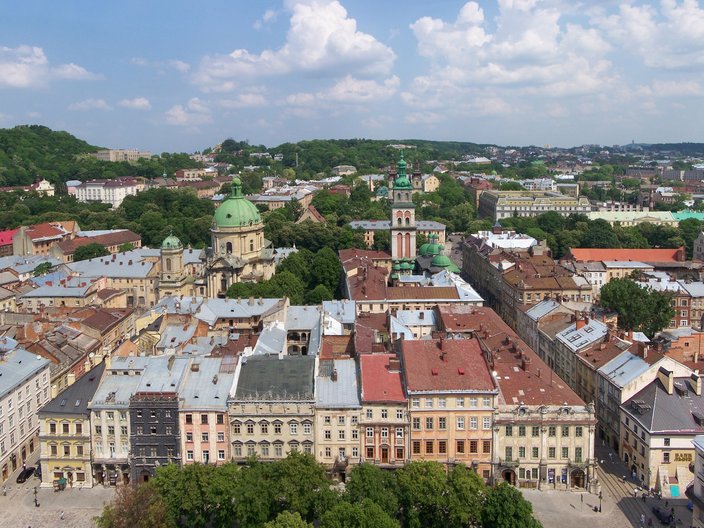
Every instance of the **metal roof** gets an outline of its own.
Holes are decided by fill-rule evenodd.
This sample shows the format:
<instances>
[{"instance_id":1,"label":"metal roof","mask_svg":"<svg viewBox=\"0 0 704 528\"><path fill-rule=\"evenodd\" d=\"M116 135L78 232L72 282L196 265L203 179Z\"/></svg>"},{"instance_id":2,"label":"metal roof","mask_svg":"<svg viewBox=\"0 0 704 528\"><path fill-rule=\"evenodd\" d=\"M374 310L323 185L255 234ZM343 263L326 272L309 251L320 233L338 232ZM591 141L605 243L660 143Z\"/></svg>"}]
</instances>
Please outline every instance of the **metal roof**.
<instances>
[{"instance_id":1,"label":"metal roof","mask_svg":"<svg viewBox=\"0 0 704 528\"><path fill-rule=\"evenodd\" d=\"M603 323L594 319L590 319L583 327L577 329L575 324L571 325L567 328L557 333L555 337L564 345L571 350L575 352L600 340L607 334L607 326Z\"/></svg>"},{"instance_id":2,"label":"metal roof","mask_svg":"<svg viewBox=\"0 0 704 528\"><path fill-rule=\"evenodd\" d=\"M642 374L650 368L650 365L642 358L629 352L624 352L607 363L598 370L600 374L610 380L610 382L619 387L623 387Z\"/></svg>"},{"instance_id":3,"label":"metal roof","mask_svg":"<svg viewBox=\"0 0 704 528\"><path fill-rule=\"evenodd\" d=\"M315 377L315 385L316 405L319 407L336 408L347 408L360 407L360 400L358 383L357 366L355 359L337 359L332 361L332 368L328 369L320 368L326 372ZM333 382L333 370L336 375L336 380Z\"/></svg>"},{"instance_id":4,"label":"metal roof","mask_svg":"<svg viewBox=\"0 0 704 528\"><path fill-rule=\"evenodd\" d=\"M185 371L179 394L181 401L181 408L187 410L213 410L226 411L228 398L232 390L235 375L234 372L221 372L222 358L212 358L205 357L192 359L190 364Z\"/></svg>"},{"instance_id":5,"label":"metal roof","mask_svg":"<svg viewBox=\"0 0 704 528\"><path fill-rule=\"evenodd\" d=\"M88 412L88 403L93 397L100 383L105 367L105 363L101 362L74 382L74 383L65 389L38 411L40 415L45 414L76 415L86 415Z\"/></svg>"},{"instance_id":6,"label":"metal roof","mask_svg":"<svg viewBox=\"0 0 704 528\"><path fill-rule=\"evenodd\" d=\"M241 358L241 369L235 394L235 400L257 400L261 401L276 400L299 400L314 401L314 375L315 357L308 356L264 355L266 356L253 356Z\"/></svg>"},{"instance_id":7,"label":"metal roof","mask_svg":"<svg viewBox=\"0 0 704 528\"><path fill-rule=\"evenodd\" d=\"M0 397L1 397L13 390L17 386L33 377L38 372L50 365L49 360L20 348L15 349L5 352L0 351ZM14 341L9 339L8 344ZM7 350L4 346L1 350Z\"/></svg>"}]
</instances>

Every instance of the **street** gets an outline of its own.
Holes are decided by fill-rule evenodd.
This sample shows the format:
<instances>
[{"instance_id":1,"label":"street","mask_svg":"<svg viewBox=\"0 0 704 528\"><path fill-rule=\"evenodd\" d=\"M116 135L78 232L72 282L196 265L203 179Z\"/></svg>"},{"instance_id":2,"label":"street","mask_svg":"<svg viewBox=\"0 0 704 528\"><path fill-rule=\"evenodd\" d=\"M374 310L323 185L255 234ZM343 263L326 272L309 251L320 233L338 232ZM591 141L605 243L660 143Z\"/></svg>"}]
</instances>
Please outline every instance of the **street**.
<instances>
[{"instance_id":1,"label":"street","mask_svg":"<svg viewBox=\"0 0 704 528\"><path fill-rule=\"evenodd\" d=\"M648 520L652 518L652 526L662 526L651 509L657 507L667 511L674 510L677 526L687 527L691 525L692 514L687 508L687 499L668 500L649 497L642 499L642 489L634 496L634 491L639 486L629 478L627 469L624 463L620 461L614 451L598 443L596 451L599 462L598 476L602 491L601 513L594 510L599 508L600 501L598 495L574 492L522 490L526 499L532 503L536 518L540 520L545 528L555 528L564 526L566 519L579 521L579 526L587 528L620 528L628 526L639 528L648 525ZM645 524L641 523L641 515L645 520Z\"/></svg>"}]
</instances>

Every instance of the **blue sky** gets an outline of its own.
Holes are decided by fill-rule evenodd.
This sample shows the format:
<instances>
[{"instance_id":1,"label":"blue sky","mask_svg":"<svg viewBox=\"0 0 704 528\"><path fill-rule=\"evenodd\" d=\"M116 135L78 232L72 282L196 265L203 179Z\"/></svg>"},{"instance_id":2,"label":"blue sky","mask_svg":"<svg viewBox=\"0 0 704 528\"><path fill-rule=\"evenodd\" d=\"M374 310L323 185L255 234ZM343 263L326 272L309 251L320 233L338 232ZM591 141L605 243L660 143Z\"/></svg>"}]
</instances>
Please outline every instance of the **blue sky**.
<instances>
[{"instance_id":1,"label":"blue sky","mask_svg":"<svg viewBox=\"0 0 704 528\"><path fill-rule=\"evenodd\" d=\"M70 132L94 144L111 147L194 152L230 137L273 146L286 141L316 138L427 138L513 145L621 144L631 142L704 141L704 4L698 0L617 1L613 0L499 0L483 1L427 0L129 1L118 2L25 0L5 9L0 20L0 128L34 122Z\"/></svg>"}]
</instances>

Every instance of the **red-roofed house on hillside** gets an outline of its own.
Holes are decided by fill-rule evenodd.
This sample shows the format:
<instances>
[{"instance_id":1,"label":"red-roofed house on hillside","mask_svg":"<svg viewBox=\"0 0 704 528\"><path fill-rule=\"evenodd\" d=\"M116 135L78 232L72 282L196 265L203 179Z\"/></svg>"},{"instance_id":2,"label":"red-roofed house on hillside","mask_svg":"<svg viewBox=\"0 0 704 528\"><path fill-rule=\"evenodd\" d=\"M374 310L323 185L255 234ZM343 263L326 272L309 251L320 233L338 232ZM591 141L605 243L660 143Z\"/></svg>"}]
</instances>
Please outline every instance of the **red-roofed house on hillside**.
<instances>
[{"instance_id":1,"label":"red-roofed house on hillside","mask_svg":"<svg viewBox=\"0 0 704 528\"><path fill-rule=\"evenodd\" d=\"M0 231L0 257L9 256L13 254L13 236L20 230L18 228L2 231Z\"/></svg>"},{"instance_id":2,"label":"red-roofed house on hillside","mask_svg":"<svg viewBox=\"0 0 704 528\"><path fill-rule=\"evenodd\" d=\"M410 460L432 460L449 465L461 462L476 469L485 480L491 479L492 469L492 417L498 395L498 391L477 340L449 340L441 338L434 340L400 340L399 344L411 422Z\"/></svg>"},{"instance_id":3,"label":"red-roofed house on hillside","mask_svg":"<svg viewBox=\"0 0 704 528\"><path fill-rule=\"evenodd\" d=\"M73 256L76 250L80 247L94 243L104 246L111 254L120 252L120 247L125 244L131 244L133 249L141 248L141 236L129 230L125 229L91 236L81 236L70 239L63 240L54 245L52 249L52 254L64 262L73 262Z\"/></svg>"},{"instance_id":4,"label":"red-roofed house on hillside","mask_svg":"<svg viewBox=\"0 0 704 528\"><path fill-rule=\"evenodd\" d=\"M407 417L407 401L404 391L399 358L394 354L366 354L359 357L360 367L362 412L360 416L360 452L364 461L389 468L403 466L408 458L409 423Z\"/></svg>"}]
</instances>

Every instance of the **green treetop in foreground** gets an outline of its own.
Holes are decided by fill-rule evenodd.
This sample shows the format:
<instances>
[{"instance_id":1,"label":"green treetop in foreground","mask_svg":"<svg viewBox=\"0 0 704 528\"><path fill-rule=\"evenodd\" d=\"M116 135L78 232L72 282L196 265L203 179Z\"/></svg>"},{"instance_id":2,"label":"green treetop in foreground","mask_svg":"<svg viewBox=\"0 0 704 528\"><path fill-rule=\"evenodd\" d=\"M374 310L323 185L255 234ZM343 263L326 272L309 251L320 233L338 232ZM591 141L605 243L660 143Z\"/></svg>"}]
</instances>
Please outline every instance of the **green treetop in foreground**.
<instances>
[{"instance_id":1,"label":"green treetop in foreground","mask_svg":"<svg viewBox=\"0 0 704 528\"><path fill-rule=\"evenodd\" d=\"M228 464L220 466L193 464L182 468L172 465L158 468L156 477L141 486L120 488L115 500L106 507L97 521L99 528L124 528L135 526L142 528L310 528L315 525L324 528L540 528L541 524L532 517L532 508L519 491L505 484L489 488L476 473L460 464L448 472L437 462L414 462L394 472L385 471L373 465L363 464L352 469L344 490L331 481L323 467L309 455L292 452L286 459L264 464L253 459L243 466Z\"/></svg>"}]
</instances>

